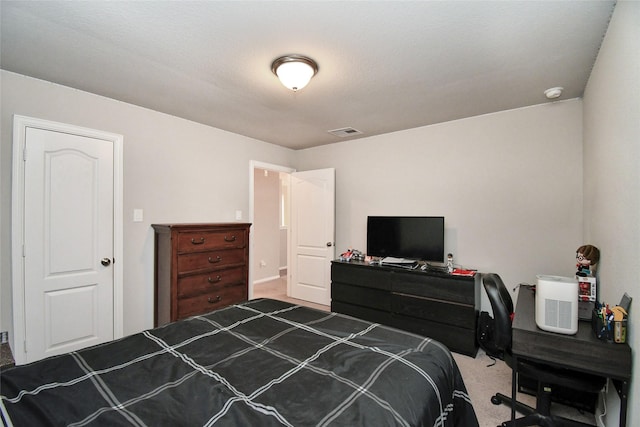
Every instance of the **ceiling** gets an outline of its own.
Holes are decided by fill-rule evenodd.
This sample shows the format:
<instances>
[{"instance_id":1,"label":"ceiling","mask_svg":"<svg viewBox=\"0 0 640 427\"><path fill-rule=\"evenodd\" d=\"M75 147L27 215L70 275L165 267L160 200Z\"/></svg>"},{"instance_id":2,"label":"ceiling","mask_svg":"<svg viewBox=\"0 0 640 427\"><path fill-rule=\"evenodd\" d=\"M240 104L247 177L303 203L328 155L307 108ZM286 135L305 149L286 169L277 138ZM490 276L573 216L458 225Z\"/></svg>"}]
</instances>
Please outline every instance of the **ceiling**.
<instances>
[{"instance_id":1,"label":"ceiling","mask_svg":"<svg viewBox=\"0 0 640 427\"><path fill-rule=\"evenodd\" d=\"M0 68L123 101L278 145L299 149L386 133L547 102L543 92L549 87L564 86L562 99L581 98L616 2L608 1L183 1L1 1ZM271 61L284 54L302 54L317 60L319 71L306 88L294 93L283 87L271 71ZM363 133L342 139L327 131L350 127Z\"/></svg>"}]
</instances>

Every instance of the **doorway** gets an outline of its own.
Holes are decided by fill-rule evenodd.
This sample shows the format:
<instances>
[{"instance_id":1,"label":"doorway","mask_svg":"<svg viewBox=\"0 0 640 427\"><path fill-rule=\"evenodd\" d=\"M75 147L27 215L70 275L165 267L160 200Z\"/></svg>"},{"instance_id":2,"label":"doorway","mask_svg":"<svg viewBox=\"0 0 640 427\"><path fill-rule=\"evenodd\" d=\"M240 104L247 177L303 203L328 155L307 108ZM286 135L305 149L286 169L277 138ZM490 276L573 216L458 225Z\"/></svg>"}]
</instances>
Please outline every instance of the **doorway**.
<instances>
[{"instance_id":1,"label":"doorway","mask_svg":"<svg viewBox=\"0 0 640 427\"><path fill-rule=\"evenodd\" d=\"M261 284L282 277L286 279L287 263L288 232L289 228L288 217L288 186L289 174L265 169L255 169L254 180L255 191L254 198L253 234L255 246L254 258L250 260L254 272L253 284Z\"/></svg>"},{"instance_id":2,"label":"doorway","mask_svg":"<svg viewBox=\"0 0 640 427\"><path fill-rule=\"evenodd\" d=\"M254 285L262 279L267 280L277 277L272 267L270 276L257 272L262 268L268 267L268 262L259 255L269 252L280 252L280 238L263 239L268 241L261 241L261 223L257 206L261 197L256 190L257 179L265 179L272 173L280 173L281 190L272 191L265 205L271 205L276 213L278 208L271 199L279 197L281 218L287 212L292 216L287 221L286 236L286 255L286 296L326 306L330 303L330 264L334 257L335 215L335 170L331 168L298 172L289 168L251 161L250 166L250 218L253 225L250 252L250 269L249 298L255 298ZM290 209L283 201L283 195L288 195ZM272 218L279 216L271 213Z\"/></svg>"},{"instance_id":3,"label":"doorway","mask_svg":"<svg viewBox=\"0 0 640 427\"><path fill-rule=\"evenodd\" d=\"M289 294L288 273L286 269L288 264L289 219L288 214L289 183L290 175L295 169L283 166L254 161L250 161L250 207L249 220L252 224L250 246L249 299L254 298L254 287L269 282L279 281L286 285L285 294Z\"/></svg>"},{"instance_id":4,"label":"doorway","mask_svg":"<svg viewBox=\"0 0 640 427\"><path fill-rule=\"evenodd\" d=\"M290 236L290 206L289 202L291 173L269 169L255 168L253 176L254 190L252 216L252 245L254 245L254 256L250 257L251 265L254 269L253 280L253 293L252 298L267 298L284 301L325 311L331 311L329 306L290 297L292 291L289 287L288 260L288 248Z\"/></svg>"}]
</instances>

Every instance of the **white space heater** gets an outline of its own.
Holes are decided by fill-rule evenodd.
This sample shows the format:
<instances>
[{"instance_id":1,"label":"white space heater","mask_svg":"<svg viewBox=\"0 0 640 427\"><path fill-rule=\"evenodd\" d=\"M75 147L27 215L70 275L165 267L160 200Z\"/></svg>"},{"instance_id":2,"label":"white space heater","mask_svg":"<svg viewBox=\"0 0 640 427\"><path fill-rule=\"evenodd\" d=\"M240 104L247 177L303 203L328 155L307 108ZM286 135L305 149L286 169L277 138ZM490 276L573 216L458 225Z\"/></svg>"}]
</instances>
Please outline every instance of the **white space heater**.
<instances>
[{"instance_id":1,"label":"white space heater","mask_svg":"<svg viewBox=\"0 0 640 427\"><path fill-rule=\"evenodd\" d=\"M537 275L537 281L535 303L535 317L537 326L543 330L558 333L571 335L576 333L578 329L578 297L579 287L577 279L573 277L550 276L546 275Z\"/></svg>"}]
</instances>

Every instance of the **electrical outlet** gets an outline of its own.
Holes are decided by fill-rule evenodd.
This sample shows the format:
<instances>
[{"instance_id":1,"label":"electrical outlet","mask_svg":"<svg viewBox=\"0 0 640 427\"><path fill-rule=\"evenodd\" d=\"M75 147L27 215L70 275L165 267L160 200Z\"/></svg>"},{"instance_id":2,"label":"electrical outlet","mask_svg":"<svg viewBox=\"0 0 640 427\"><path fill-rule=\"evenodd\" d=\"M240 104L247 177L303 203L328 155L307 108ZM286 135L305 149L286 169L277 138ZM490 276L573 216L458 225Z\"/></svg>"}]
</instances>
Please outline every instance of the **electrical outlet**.
<instances>
[{"instance_id":1,"label":"electrical outlet","mask_svg":"<svg viewBox=\"0 0 640 427\"><path fill-rule=\"evenodd\" d=\"M262 260L260 262L260 266L261 268L266 267L267 264L266 261Z\"/></svg>"},{"instance_id":2,"label":"electrical outlet","mask_svg":"<svg viewBox=\"0 0 640 427\"><path fill-rule=\"evenodd\" d=\"M3 344L8 343L8 331L4 331L0 332L0 343Z\"/></svg>"}]
</instances>

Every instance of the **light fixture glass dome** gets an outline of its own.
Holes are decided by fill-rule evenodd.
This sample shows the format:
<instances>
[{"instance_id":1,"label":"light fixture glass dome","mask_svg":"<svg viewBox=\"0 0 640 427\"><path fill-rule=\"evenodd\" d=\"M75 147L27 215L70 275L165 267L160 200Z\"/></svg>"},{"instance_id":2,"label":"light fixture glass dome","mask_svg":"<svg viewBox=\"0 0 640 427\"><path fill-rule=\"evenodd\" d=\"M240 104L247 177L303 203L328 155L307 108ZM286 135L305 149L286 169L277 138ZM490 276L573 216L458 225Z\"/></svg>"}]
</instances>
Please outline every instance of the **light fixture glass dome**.
<instances>
[{"instance_id":1,"label":"light fixture glass dome","mask_svg":"<svg viewBox=\"0 0 640 427\"><path fill-rule=\"evenodd\" d=\"M272 71L280 80L283 85L291 90L296 91L302 89L308 84L310 80L318 71L318 66L312 59L298 55L288 55L276 59L272 64Z\"/></svg>"}]
</instances>

